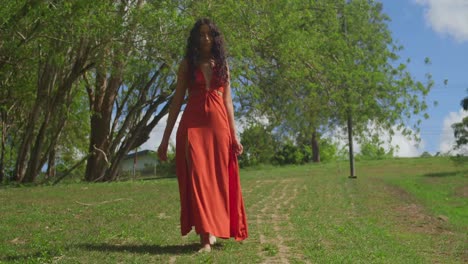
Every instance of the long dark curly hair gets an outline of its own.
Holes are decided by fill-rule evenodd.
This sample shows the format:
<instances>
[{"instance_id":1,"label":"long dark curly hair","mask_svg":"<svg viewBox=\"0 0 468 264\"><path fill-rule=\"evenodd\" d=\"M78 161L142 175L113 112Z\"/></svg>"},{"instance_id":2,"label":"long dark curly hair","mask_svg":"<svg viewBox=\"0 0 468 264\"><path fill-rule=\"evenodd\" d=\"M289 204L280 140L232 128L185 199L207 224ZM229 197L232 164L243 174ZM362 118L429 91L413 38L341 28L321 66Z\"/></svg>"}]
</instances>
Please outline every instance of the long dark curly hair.
<instances>
[{"instance_id":1,"label":"long dark curly hair","mask_svg":"<svg viewBox=\"0 0 468 264\"><path fill-rule=\"evenodd\" d=\"M190 32L190 34L187 40L187 44L185 57L188 63L190 77L192 81L195 79L195 70L199 62L200 54L200 29L202 25L207 25L213 38L213 42L211 52L215 63L215 67L212 75L217 77L224 85L228 82L228 72L227 65L226 61L227 57L225 49L225 43L222 35L220 31L213 21L208 18L202 18L197 20Z\"/></svg>"}]
</instances>

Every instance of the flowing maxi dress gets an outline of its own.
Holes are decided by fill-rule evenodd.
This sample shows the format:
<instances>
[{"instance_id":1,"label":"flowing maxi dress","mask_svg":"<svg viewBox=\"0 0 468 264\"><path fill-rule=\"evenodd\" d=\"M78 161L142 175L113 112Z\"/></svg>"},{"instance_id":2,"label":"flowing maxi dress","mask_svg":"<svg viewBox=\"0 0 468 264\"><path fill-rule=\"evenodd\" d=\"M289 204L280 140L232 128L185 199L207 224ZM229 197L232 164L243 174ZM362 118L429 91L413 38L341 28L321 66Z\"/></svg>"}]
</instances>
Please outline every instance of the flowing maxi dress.
<instances>
[{"instance_id":1,"label":"flowing maxi dress","mask_svg":"<svg viewBox=\"0 0 468 264\"><path fill-rule=\"evenodd\" d=\"M196 234L209 233L217 237L224 238L232 237L238 240L244 240L248 236L245 210L241 190L237 158L232 149L232 140L227 113L223 98L224 88L219 79L214 68L208 91L203 72L197 67L195 71L195 80L190 82L188 89L189 94L188 101L180 121L176 136L176 172L179 186L181 209L180 221L182 236L186 235L195 227Z\"/></svg>"}]
</instances>

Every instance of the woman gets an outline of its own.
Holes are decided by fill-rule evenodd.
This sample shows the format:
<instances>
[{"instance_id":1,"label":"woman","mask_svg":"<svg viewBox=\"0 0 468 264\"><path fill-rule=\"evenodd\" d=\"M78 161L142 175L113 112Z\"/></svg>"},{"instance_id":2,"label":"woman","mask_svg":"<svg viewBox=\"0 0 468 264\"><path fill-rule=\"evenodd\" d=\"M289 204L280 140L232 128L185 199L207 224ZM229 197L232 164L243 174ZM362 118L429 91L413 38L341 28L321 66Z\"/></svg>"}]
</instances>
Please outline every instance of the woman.
<instances>
[{"instance_id":1,"label":"woman","mask_svg":"<svg viewBox=\"0 0 468 264\"><path fill-rule=\"evenodd\" d=\"M181 206L181 235L187 235L194 226L196 233L200 235L201 252L210 252L216 237L225 238L233 237L237 240L247 239L247 227L242 197L241 193L236 155L241 155L243 148L236 136L236 132L229 79L229 70L227 64L223 38L215 24L206 17L197 21L193 27L188 38L185 57L179 66L177 84L175 94L171 104L167 123L161 143L158 149L158 156L163 161L167 159L167 150L169 139L186 93L188 90L188 101L180 122L176 137L176 173L178 178Z\"/></svg>"}]
</instances>

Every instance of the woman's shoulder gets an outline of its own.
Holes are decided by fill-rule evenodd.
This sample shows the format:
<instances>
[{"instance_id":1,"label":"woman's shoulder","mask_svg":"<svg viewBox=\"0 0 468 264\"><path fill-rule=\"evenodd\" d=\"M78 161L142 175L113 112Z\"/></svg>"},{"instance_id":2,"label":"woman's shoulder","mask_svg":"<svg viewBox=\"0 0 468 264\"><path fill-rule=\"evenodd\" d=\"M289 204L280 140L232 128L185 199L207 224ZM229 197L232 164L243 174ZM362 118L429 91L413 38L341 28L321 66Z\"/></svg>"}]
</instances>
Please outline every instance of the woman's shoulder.
<instances>
[{"instance_id":1,"label":"woman's shoulder","mask_svg":"<svg viewBox=\"0 0 468 264\"><path fill-rule=\"evenodd\" d=\"M179 73L187 73L189 68L189 64L187 58L185 58L180 61L178 69Z\"/></svg>"}]
</instances>

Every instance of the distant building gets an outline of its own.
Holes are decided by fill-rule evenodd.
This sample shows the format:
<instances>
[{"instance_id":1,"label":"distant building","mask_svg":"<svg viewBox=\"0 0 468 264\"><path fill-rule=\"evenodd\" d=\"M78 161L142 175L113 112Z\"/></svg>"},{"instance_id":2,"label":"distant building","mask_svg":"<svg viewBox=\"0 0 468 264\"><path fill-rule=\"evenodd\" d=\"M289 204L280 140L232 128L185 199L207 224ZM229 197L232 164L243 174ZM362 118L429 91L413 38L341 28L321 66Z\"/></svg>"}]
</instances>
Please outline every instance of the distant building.
<instances>
[{"instance_id":1,"label":"distant building","mask_svg":"<svg viewBox=\"0 0 468 264\"><path fill-rule=\"evenodd\" d=\"M120 171L122 175L134 176L134 171L136 175L156 175L156 171L158 163L158 159L157 159L155 151L147 150L136 152L128 154L122 161L120 165Z\"/></svg>"}]
</instances>

